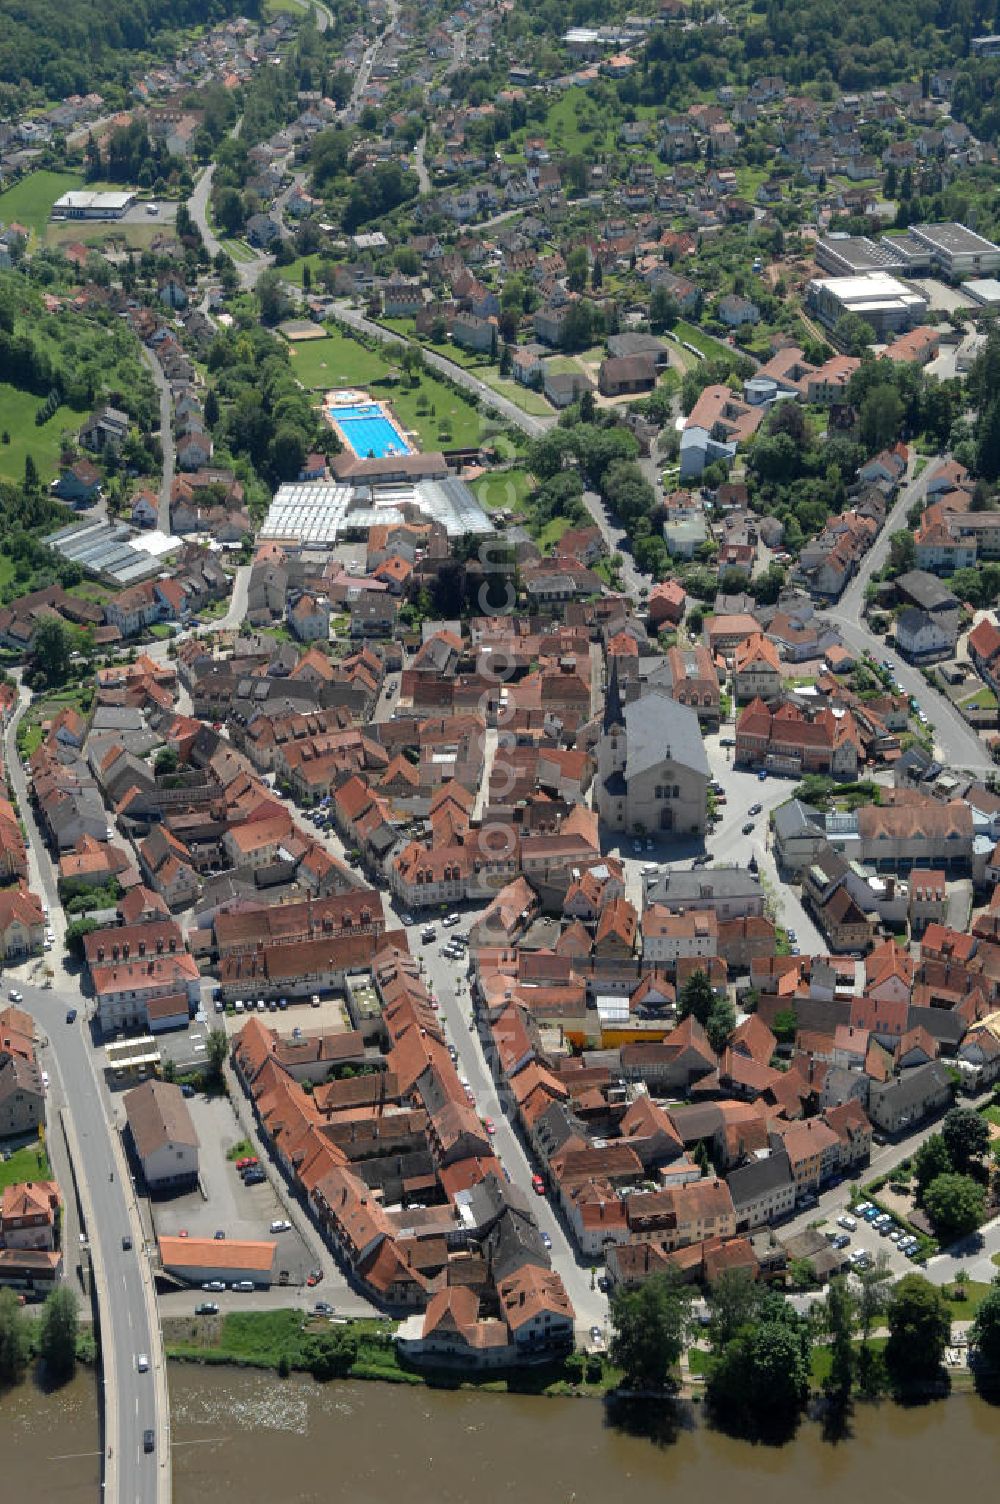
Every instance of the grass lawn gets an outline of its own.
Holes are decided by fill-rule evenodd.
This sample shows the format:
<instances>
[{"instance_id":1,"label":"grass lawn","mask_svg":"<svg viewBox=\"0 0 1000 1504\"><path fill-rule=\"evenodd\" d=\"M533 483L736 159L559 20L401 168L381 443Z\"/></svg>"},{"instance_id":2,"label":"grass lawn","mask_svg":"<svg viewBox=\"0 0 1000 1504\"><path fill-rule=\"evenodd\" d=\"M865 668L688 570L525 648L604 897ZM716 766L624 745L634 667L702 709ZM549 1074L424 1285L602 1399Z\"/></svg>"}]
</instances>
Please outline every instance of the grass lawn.
<instances>
[{"instance_id":1,"label":"grass lawn","mask_svg":"<svg viewBox=\"0 0 1000 1504\"><path fill-rule=\"evenodd\" d=\"M44 1146L39 1143L32 1143L12 1153L8 1159L0 1162L0 1189L31 1180L47 1179L51 1178L51 1168Z\"/></svg>"},{"instance_id":2,"label":"grass lawn","mask_svg":"<svg viewBox=\"0 0 1000 1504\"><path fill-rule=\"evenodd\" d=\"M537 533L537 542L544 553L555 547L566 530L572 525L568 519L560 517L555 517L545 524L543 528Z\"/></svg>"},{"instance_id":3,"label":"grass lawn","mask_svg":"<svg viewBox=\"0 0 1000 1504\"><path fill-rule=\"evenodd\" d=\"M491 366L476 372L479 376L490 388L511 401L525 413L532 416L552 416L555 410L542 394L508 379L500 377L496 366Z\"/></svg>"},{"instance_id":4,"label":"grass lawn","mask_svg":"<svg viewBox=\"0 0 1000 1504\"><path fill-rule=\"evenodd\" d=\"M708 358L733 362L736 353L729 347L690 323L680 320L674 325L674 331L681 339L686 341Z\"/></svg>"},{"instance_id":5,"label":"grass lawn","mask_svg":"<svg viewBox=\"0 0 1000 1504\"><path fill-rule=\"evenodd\" d=\"M67 594L99 604L105 603L114 593L111 589L97 581L86 579L68 589Z\"/></svg>"},{"instance_id":6,"label":"grass lawn","mask_svg":"<svg viewBox=\"0 0 1000 1504\"><path fill-rule=\"evenodd\" d=\"M0 195L0 221L6 224L17 221L41 236L48 222L51 209L56 200L68 191L82 186L82 178L75 173L38 170L27 175Z\"/></svg>"},{"instance_id":7,"label":"grass lawn","mask_svg":"<svg viewBox=\"0 0 1000 1504\"><path fill-rule=\"evenodd\" d=\"M971 696L959 702L959 708L963 710L981 709L986 710L995 710L997 706L996 696L990 688L984 685L975 691Z\"/></svg>"},{"instance_id":8,"label":"grass lawn","mask_svg":"<svg viewBox=\"0 0 1000 1504\"><path fill-rule=\"evenodd\" d=\"M45 399L23 391L5 382L0 382L0 433L10 434L10 444L0 443L0 479L19 481L23 478L25 458L31 453L43 483L52 479L56 473L63 430L76 430L83 415L61 404L51 418L40 427L35 424L35 414L43 405Z\"/></svg>"},{"instance_id":9,"label":"grass lawn","mask_svg":"<svg viewBox=\"0 0 1000 1504\"><path fill-rule=\"evenodd\" d=\"M263 1368L276 1368L284 1357L292 1369L306 1367L305 1352L310 1333L330 1330L325 1318L312 1319L297 1310L283 1310L252 1312L234 1312L218 1318L175 1318L163 1323L167 1356L216 1363L230 1363ZM390 1337L394 1328L391 1322L373 1319L353 1321L349 1324L359 1343L358 1354L352 1375L415 1383L423 1381L401 1369Z\"/></svg>"},{"instance_id":10,"label":"grass lawn","mask_svg":"<svg viewBox=\"0 0 1000 1504\"><path fill-rule=\"evenodd\" d=\"M502 509L520 513L524 511L527 498L534 486L534 479L527 471L515 469L484 475L472 483L471 488L482 506L488 511Z\"/></svg>"},{"instance_id":11,"label":"grass lawn","mask_svg":"<svg viewBox=\"0 0 1000 1504\"><path fill-rule=\"evenodd\" d=\"M404 389L400 384L391 390L385 389L394 410L407 427L417 433L424 450L433 450L443 446L451 449L477 446L483 435L484 421L479 412L462 396L444 383L425 374L416 389ZM415 410L422 396L434 409L433 413L419 413Z\"/></svg>"},{"instance_id":12,"label":"grass lawn","mask_svg":"<svg viewBox=\"0 0 1000 1504\"><path fill-rule=\"evenodd\" d=\"M281 278L299 287L303 287L303 272L305 267L309 266L314 285L318 277L318 272L323 260L319 253L313 253L297 258L294 262L278 268Z\"/></svg>"},{"instance_id":13,"label":"grass lawn","mask_svg":"<svg viewBox=\"0 0 1000 1504\"><path fill-rule=\"evenodd\" d=\"M970 1280L963 1285L945 1285L943 1289L952 1319L957 1320L965 1320L972 1319L985 1298L993 1288L990 1283ZM965 1299L953 1298L957 1291L964 1291Z\"/></svg>"},{"instance_id":14,"label":"grass lawn","mask_svg":"<svg viewBox=\"0 0 1000 1504\"><path fill-rule=\"evenodd\" d=\"M4 590L14 578L15 574L15 567L13 559L8 555L0 553L0 599L2 599Z\"/></svg>"},{"instance_id":15,"label":"grass lawn","mask_svg":"<svg viewBox=\"0 0 1000 1504\"><path fill-rule=\"evenodd\" d=\"M298 380L307 388L322 391L337 387L366 386L384 376L389 368L387 363L377 351L372 351L357 341L338 331L332 331L326 338L307 341L289 346L292 369Z\"/></svg>"},{"instance_id":16,"label":"grass lawn","mask_svg":"<svg viewBox=\"0 0 1000 1504\"><path fill-rule=\"evenodd\" d=\"M387 399L404 426L418 435L420 444L426 451L443 447L469 447L479 443L483 430L483 420L477 410L460 394L428 372L422 374L418 385L412 388L401 382L386 383L384 379L392 367L379 351L373 351L340 331L331 331L326 338L289 346L293 371L305 387L321 391L341 387L358 387L368 390L374 398Z\"/></svg>"}]
</instances>

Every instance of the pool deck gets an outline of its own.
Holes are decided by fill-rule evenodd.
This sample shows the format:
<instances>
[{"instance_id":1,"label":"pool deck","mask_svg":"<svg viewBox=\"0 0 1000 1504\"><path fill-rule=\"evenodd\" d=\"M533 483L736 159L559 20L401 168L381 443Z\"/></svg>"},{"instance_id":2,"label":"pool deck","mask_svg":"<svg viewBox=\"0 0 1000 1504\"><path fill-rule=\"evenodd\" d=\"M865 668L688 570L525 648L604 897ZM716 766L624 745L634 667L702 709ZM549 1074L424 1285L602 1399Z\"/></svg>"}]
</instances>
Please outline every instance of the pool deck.
<instances>
[{"instance_id":1,"label":"pool deck","mask_svg":"<svg viewBox=\"0 0 1000 1504\"><path fill-rule=\"evenodd\" d=\"M341 442L359 458L366 458L352 443L348 430L337 421L338 410L368 407L375 409L377 415L392 428L400 443L399 454L411 454L420 452L413 436L399 424L386 402L374 398L362 391L347 389L332 389L325 394L323 405L324 417L337 434ZM389 449L383 457L396 451Z\"/></svg>"}]
</instances>

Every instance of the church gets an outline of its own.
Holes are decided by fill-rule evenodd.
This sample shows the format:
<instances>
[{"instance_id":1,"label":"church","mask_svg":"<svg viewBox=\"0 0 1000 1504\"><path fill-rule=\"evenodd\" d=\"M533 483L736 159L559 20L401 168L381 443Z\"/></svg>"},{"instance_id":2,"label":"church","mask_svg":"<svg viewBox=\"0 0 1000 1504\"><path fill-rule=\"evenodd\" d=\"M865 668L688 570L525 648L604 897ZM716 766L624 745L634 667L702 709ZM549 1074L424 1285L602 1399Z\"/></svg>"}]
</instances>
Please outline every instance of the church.
<instances>
[{"instance_id":1,"label":"church","mask_svg":"<svg viewBox=\"0 0 1000 1504\"><path fill-rule=\"evenodd\" d=\"M635 835L652 834L685 836L705 833L707 817L707 796L710 773L697 712L661 693L649 693L625 706L622 701L616 663L612 664L602 729L597 748L596 808L603 824L611 830Z\"/></svg>"}]
</instances>

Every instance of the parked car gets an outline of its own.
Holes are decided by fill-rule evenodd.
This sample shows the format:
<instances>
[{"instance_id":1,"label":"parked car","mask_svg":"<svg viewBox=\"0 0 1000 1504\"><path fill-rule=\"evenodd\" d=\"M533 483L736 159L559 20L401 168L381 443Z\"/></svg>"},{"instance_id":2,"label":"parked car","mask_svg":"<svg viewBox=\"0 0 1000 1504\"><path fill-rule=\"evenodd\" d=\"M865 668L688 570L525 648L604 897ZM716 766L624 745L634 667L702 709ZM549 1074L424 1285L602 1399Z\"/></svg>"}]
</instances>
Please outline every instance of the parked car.
<instances>
[{"instance_id":1,"label":"parked car","mask_svg":"<svg viewBox=\"0 0 1000 1504\"><path fill-rule=\"evenodd\" d=\"M214 1302L200 1302L195 1308L195 1315L213 1315L218 1314L219 1310L218 1304Z\"/></svg>"},{"instance_id":2,"label":"parked car","mask_svg":"<svg viewBox=\"0 0 1000 1504\"><path fill-rule=\"evenodd\" d=\"M857 1223L856 1218L848 1214L843 1214L836 1219L839 1226L850 1232L856 1231L857 1227Z\"/></svg>"},{"instance_id":3,"label":"parked car","mask_svg":"<svg viewBox=\"0 0 1000 1504\"><path fill-rule=\"evenodd\" d=\"M67 1024L72 1024L76 1021L77 1015L77 1011L74 1007L67 1010L66 1019Z\"/></svg>"},{"instance_id":4,"label":"parked car","mask_svg":"<svg viewBox=\"0 0 1000 1504\"><path fill-rule=\"evenodd\" d=\"M316 1314L329 1317L334 1314L334 1306L327 1301L321 1300L315 1303L314 1310Z\"/></svg>"},{"instance_id":5,"label":"parked car","mask_svg":"<svg viewBox=\"0 0 1000 1504\"><path fill-rule=\"evenodd\" d=\"M543 1231L541 1234L542 1241L544 1246L547 1250L551 1250L553 1245L551 1238L548 1233Z\"/></svg>"},{"instance_id":6,"label":"parked car","mask_svg":"<svg viewBox=\"0 0 1000 1504\"><path fill-rule=\"evenodd\" d=\"M220 1280L211 1280L213 1281L203 1282L201 1287L204 1291L215 1292L220 1292L224 1291L226 1287L224 1282Z\"/></svg>"},{"instance_id":7,"label":"parked car","mask_svg":"<svg viewBox=\"0 0 1000 1504\"><path fill-rule=\"evenodd\" d=\"M540 1196L544 1196L545 1192L545 1187L543 1179L538 1173L532 1175L531 1183L533 1191Z\"/></svg>"}]
</instances>

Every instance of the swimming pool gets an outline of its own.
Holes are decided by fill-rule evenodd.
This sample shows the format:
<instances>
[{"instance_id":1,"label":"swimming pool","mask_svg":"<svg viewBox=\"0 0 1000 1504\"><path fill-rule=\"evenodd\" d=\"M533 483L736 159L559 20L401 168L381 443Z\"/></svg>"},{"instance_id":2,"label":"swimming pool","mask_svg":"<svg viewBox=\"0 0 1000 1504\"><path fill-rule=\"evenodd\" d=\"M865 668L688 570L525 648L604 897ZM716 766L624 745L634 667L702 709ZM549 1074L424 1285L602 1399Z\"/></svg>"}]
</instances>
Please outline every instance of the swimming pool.
<instances>
[{"instance_id":1,"label":"swimming pool","mask_svg":"<svg viewBox=\"0 0 1000 1504\"><path fill-rule=\"evenodd\" d=\"M408 454L412 452L400 432L376 403L342 407L330 407L329 412L331 420L340 430L358 458L382 458L391 454Z\"/></svg>"}]
</instances>

